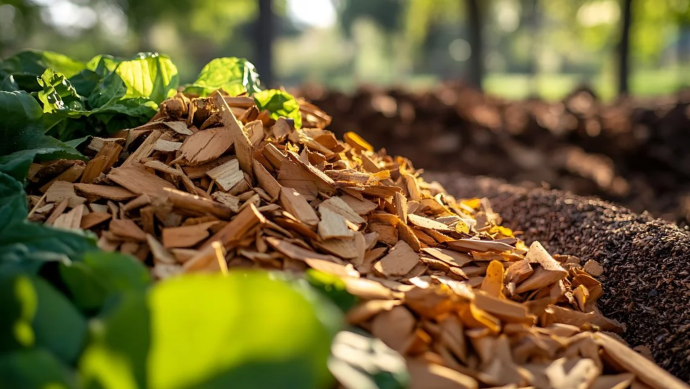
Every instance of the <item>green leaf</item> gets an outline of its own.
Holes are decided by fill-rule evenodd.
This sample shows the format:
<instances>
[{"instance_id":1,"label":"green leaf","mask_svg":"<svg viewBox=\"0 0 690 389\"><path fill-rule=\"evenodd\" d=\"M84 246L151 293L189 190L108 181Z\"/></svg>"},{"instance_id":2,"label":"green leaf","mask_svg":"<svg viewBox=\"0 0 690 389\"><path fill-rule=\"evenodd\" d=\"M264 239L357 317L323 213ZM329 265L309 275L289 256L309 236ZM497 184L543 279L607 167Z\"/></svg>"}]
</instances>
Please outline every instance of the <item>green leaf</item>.
<instances>
[{"instance_id":1,"label":"green leaf","mask_svg":"<svg viewBox=\"0 0 690 389\"><path fill-rule=\"evenodd\" d=\"M84 111L84 106L79 95L76 90L63 74L55 72L53 69L47 69L38 79L38 83L43 89L37 93L38 98L43 104L43 113L63 112L68 115L75 116L81 116L81 112Z\"/></svg>"},{"instance_id":2,"label":"green leaf","mask_svg":"<svg viewBox=\"0 0 690 389\"><path fill-rule=\"evenodd\" d=\"M12 74L19 73L39 77L47 69L51 68L58 72L63 74L68 78L78 73L86 68L86 64L55 52L34 50L29 50L18 53L4 60L0 65L0 73Z\"/></svg>"},{"instance_id":3,"label":"green leaf","mask_svg":"<svg viewBox=\"0 0 690 389\"><path fill-rule=\"evenodd\" d=\"M63 143L51 137L46 137L46 140L41 143L42 148L18 151L8 155L0 157L0 172L7 174L20 181L24 180L28 172L30 165L33 161L49 161L59 159L87 159L79 153L73 148L76 141L72 141ZM77 140L82 140L82 137Z\"/></svg>"},{"instance_id":4,"label":"green leaf","mask_svg":"<svg viewBox=\"0 0 690 389\"><path fill-rule=\"evenodd\" d=\"M114 72L122 79L126 88L125 99L130 98L139 98L141 97L150 99L156 103L160 103L174 93L179 84L179 77L177 69L168 56L155 53L139 53L134 59L119 62Z\"/></svg>"},{"instance_id":5,"label":"green leaf","mask_svg":"<svg viewBox=\"0 0 690 389\"><path fill-rule=\"evenodd\" d=\"M295 98L286 91L272 89L259 92L253 95L256 104L259 111L267 110L271 113L270 117L276 120L281 117L283 117L294 120L294 124L295 128L301 128L302 121L299 104Z\"/></svg>"},{"instance_id":6,"label":"green leaf","mask_svg":"<svg viewBox=\"0 0 690 389\"><path fill-rule=\"evenodd\" d=\"M0 91L0 137L0 156L2 156L19 151L46 148L55 148L60 149L73 158L84 158L78 151L54 138L44 135L45 128L42 119L43 112L40 106L32 96L23 91L11 92Z\"/></svg>"},{"instance_id":7,"label":"green leaf","mask_svg":"<svg viewBox=\"0 0 690 389\"><path fill-rule=\"evenodd\" d=\"M314 388L327 386L329 378L326 363L334 330L319 319L317 306L295 286L262 272L232 272L227 275L189 275L170 279L156 285L145 298L129 295L94 327L94 340L85 351L80 362L80 369L86 387L151 388L277 388Z\"/></svg>"},{"instance_id":8,"label":"green leaf","mask_svg":"<svg viewBox=\"0 0 690 389\"><path fill-rule=\"evenodd\" d=\"M83 311L94 311L100 309L108 299L119 293L130 291L142 291L148 287L151 281L149 273L145 266L138 260L132 257L118 253L110 253L95 251L84 255L83 262L60 263L60 273L76 306Z\"/></svg>"},{"instance_id":9,"label":"green leaf","mask_svg":"<svg viewBox=\"0 0 690 389\"><path fill-rule=\"evenodd\" d=\"M73 375L56 357L44 349L35 349L31 350L22 350L0 355L0 388L32 388L59 389L72 388L76 387Z\"/></svg>"},{"instance_id":10,"label":"green leaf","mask_svg":"<svg viewBox=\"0 0 690 389\"><path fill-rule=\"evenodd\" d=\"M216 58L205 65L195 82L185 87L185 92L190 93L197 94L201 96L207 96L217 89L221 89L232 96L236 96L246 92L250 95L260 91L260 85L259 76L254 65L245 59L233 57Z\"/></svg>"},{"instance_id":11,"label":"green leaf","mask_svg":"<svg viewBox=\"0 0 690 389\"><path fill-rule=\"evenodd\" d=\"M13 277L0 275L0 307L3 313L0 317L0 354L12 350L31 347L35 344L35 335L31 323L36 314L37 302L37 297L36 292L28 278L19 276Z\"/></svg>"},{"instance_id":12,"label":"green leaf","mask_svg":"<svg viewBox=\"0 0 690 389\"><path fill-rule=\"evenodd\" d=\"M58 291L48 282L40 278L32 278L32 283L36 291L38 303L36 314L32 323L36 337L36 344L42 346L51 351L64 362L70 364L76 361L81 352L86 336L87 324L85 319L62 293Z\"/></svg>"},{"instance_id":13,"label":"green leaf","mask_svg":"<svg viewBox=\"0 0 690 389\"><path fill-rule=\"evenodd\" d=\"M1 273L6 275L0 277L0 288L4 292L0 307L3 314L0 320L0 327L4 330L10 328L13 339L9 339L3 334L2 350L15 349L19 346L27 347L38 346L49 350L62 361L68 364L75 362L80 353L84 343L87 327L85 319L67 299L49 283L41 278L19 273Z\"/></svg>"},{"instance_id":14,"label":"green leaf","mask_svg":"<svg viewBox=\"0 0 690 389\"><path fill-rule=\"evenodd\" d=\"M29 222L25 219L28 212L26 204L25 193L19 181L4 173L0 173L0 197L4 199L0 207L0 261L0 273L19 270L31 273L35 273L48 261L68 262L72 259L80 259L86 252L95 250L97 246L94 234L86 231L60 229Z\"/></svg>"},{"instance_id":15,"label":"green leaf","mask_svg":"<svg viewBox=\"0 0 690 389\"><path fill-rule=\"evenodd\" d=\"M15 80L13 75L9 75L5 77L4 78L0 84L0 91L9 91L7 92L17 91L20 89L18 84Z\"/></svg>"}]
</instances>

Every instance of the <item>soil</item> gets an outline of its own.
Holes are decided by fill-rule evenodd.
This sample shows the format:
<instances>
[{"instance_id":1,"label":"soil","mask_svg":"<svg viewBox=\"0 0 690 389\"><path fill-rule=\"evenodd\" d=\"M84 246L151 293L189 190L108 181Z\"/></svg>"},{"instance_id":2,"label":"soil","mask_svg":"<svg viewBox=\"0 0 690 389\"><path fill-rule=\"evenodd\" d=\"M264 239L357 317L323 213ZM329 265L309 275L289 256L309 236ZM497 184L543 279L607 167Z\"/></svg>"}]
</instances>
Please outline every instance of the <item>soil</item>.
<instances>
[{"instance_id":1,"label":"soil","mask_svg":"<svg viewBox=\"0 0 690 389\"><path fill-rule=\"evenodd\" d=\"M686 382L690 381L690 237L685 229L646 214L639 215L626 208L591 197L582 197L556 190L519 187L492 178L473 178L454 173L426 173L425 179L439 181L452 194L459 197L489 197L495 211L501 215L505 226L524 232L521 237L528 243L538 240L551 252L574 255L585 261L593 258L604 266L605 272L600 279L604 286L604 296L598 301L602 314L627 324L627 330L623 337L632 347L645 346L651 350L653 358L658 364Z\"/></svg>"},{"instance_id":2,"label":"soil","mask_svg":"<svg viewBox=\"0 0 690 389\"><path fill-rule=\"evenodd\" d=\"M347 131L357 131L377 148L385 147L390 155L403 155L415 163L415 167L436 171L457 171L470 175L483 175L502 178L514 184L530 183L587 196L595 196L622 204L638 213L646 210L655 216L683 225L690 224L690 153L686 152L690 141L690 97L687 93L649 100L623 99L610 103L601 102L589 89L579 89L560 102L547 102L535 99L515 102L494 98L458 84L447 84L425 92L363 87L351 94L324 90L317 87L307 87L297 92L333 116L333 124L328 128L340 136Z\"/></svg>"}]
</instances>

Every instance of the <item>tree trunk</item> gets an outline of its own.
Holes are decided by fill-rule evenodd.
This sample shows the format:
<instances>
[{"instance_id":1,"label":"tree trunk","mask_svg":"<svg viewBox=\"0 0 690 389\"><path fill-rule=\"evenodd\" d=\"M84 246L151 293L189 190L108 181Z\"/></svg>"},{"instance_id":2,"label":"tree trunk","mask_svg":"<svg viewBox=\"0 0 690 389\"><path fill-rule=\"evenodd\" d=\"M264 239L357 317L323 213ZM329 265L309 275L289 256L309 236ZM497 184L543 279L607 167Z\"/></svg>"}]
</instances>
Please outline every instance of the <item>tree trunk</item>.
<instances>
[{"instance_id":1,"label":"tree trunk","mask_svg":"<svg viewBox=\"0 0 690 389\"><path fill-rule=\"evenodd\" d=\"M529 89L530 97L537 97L539 92L538 87L538 61L540 38L539 34L541 25L538 0L531 0L529 4L529 9L526 11L527 13L526 21L528 25L528 30L532 38L530 46L530 53L531 53L528 65L529 83Z\"/></svg>"},{"instance_id":2,"label":"tree trunk","mask_svg":"<svg viewBox=\"0 0 690 389\"><path fill-rule=\"evenodd\" d=\"M627 95L629 92L629 77L630 69L629 64L630 42L630 33L632 21L632 6L633 0L623 0L622 11L622 24L621 37L618 48L618 89L619 95Z\"/></svg>"},{"instance_id":3,"label":"tree trunk","mask_svg":"<svg viewBox=\"0 0 690 389\"><path fill-rule=\"evenodd\" d=\"M274 86L272 44L273 44L275 29L275 19L272 8L272 0L259 0L259 15L256 23L255 44L256 66L261 78L262 85L265 87L270 87Z\"/></svg>"},{"instance_id":4,"label":"tree trunk","mask_svg":"<svg viewBox=\"0 0 690 389\"><path fill-rule=\"evenodd\" d=\"M482 89L483 70L482 24L479 0L465 0L466 12L468 31L468 39L471 51L471 55L469 59L469 74L468 79L469 83L480 90Z\"/></svg>"}]
</instances>

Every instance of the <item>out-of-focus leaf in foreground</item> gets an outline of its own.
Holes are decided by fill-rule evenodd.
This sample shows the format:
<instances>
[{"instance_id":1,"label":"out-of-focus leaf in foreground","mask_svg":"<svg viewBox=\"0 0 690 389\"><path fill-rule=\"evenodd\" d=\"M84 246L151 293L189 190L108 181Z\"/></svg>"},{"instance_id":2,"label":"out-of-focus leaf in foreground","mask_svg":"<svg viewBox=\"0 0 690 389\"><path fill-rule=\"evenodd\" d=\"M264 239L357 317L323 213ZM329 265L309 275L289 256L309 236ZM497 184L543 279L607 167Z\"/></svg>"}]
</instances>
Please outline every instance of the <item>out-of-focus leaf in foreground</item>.
<instances>
[{"instance_id":1,"label":"out-of-focus leaf in foreground","mask_svg":"<svg viewBox=\"0 0 690 389\"><path fill-rule=\"evenodd\" d=\"M332 338L336 330L320 320L317 312L320 308L289 283L262 272L232 272L227 275L197 275L174 278L158 284L144 298L129 294L120 305L94 324L93 341L85 351L80 362L80 369L85 387L149 388L156 389L195 388L293 388L306 389L328 386L329 376L326 365Z\"/></svg>"},{"instance_id":2,"label":"out-of-focus leaf in foreground","mask_svg":"<svg viewBox=\"0 0 690 389\"><path fill-rule=\"evenodd\" d=\"M20 350L0 355L0 388L28 388L59 389L74 388L75 384L73 374L54 355L43 349L31 349L29 350Z\"/></svg>"},{"instance_id":3,"label":"out-of-focus leaf in foreground","mask_svg":"<svg viewBox=\"0 0 690 389\"><path fill-rule=\"evenodd\" d=\"M8 274L4 272L0 279L0 289L3 293L3 297L0 301L0 308L3 314L0 320L0 327L5 333L9 328L11 336L4 334L0 346L0 351L7 351L19 348L36 347L42 347L48 350L65 363L70 364L75 362L83 346L87 329L86 320L64 296L46 281L41 278L24 274Z\"/></svg>"}]
</instances>

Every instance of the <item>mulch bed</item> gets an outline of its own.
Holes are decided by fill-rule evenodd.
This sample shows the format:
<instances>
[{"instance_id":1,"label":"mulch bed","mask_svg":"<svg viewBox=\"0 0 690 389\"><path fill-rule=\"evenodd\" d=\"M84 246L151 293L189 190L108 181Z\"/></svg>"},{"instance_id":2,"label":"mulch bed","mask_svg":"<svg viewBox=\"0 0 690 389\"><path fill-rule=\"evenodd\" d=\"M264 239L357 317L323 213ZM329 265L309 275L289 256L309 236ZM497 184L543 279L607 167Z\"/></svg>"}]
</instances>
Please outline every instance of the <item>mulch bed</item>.
<instances>
[{"instance_id":1,"label":"mulch bed","mask_svg":"<svg viewBox=\"0 0 690 389\"><path fill-rule=\"evenodd\" d=\"M525 232L521 237L527 242L538 240L551 252L575 255L585 260L595 259L605 267L605 273L601 278L604 288L604 297L598 302L603 314L626 324L627 330L623 337L633 347L642 345L650 348L655 361L673 374L685 381L690 381L690 252L690 236L686 230L646 214L639 215L625 208L602 200L578 196L555 190L517 187L492 178L473 178L451 173L427 173L425 179L439 181L452 194L459 197L487 196L495 209L502 217L505 226Z\"/></svg>"}]
</instances>

